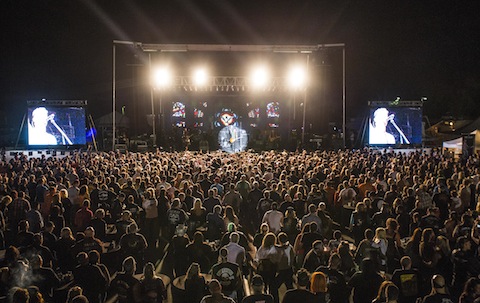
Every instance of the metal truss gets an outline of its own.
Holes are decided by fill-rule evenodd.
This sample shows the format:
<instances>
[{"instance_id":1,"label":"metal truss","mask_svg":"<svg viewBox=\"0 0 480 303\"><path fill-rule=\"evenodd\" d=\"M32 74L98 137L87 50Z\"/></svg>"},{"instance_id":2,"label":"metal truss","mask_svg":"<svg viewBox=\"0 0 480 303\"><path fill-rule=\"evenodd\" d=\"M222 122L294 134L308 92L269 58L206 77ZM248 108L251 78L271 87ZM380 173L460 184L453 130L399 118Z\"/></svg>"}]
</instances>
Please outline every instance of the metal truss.
<instances>
[{"instance_id":1,"label":"metal truss","mask_svg":"<svg viewBox=\"0 0 480 303\"><path fill-rule=\"evenodd\" d=\"M234 76L218 76L210 77L205 85L196 85L193 77L187 76L175 76L173 87L178 90L189 91L207 91L237 92L259 90L259 88L254 87L248 77ZM263 87L260 90L269 92L280 91L288 89L286 79L281 77L274 77Z\"/></svg>"},{"instance_id":2,"label":"metal truss","mask_svg":"<svg viewBox=\"0 0 480 303\"><path fill-rule=\"evenodd\" d=\"M87 104L87 100L48 100L42 99L44 100L31 100L27 101L27 105L30 106L42 106L40 105L47 106L86 106Z\"/></svg>"},{"instance_id":3,"label":"metal truss","mask_svg":"<svg viewBox=\"0 0 480 303\"><path fill-rule=\"evenodd\" d=\"M368 103L370 107L386 106L389 107L422 107L424 102L423 100L413 101L399 101L395 100L393 101L369 101Z\"/></svg>"}]
</instances>

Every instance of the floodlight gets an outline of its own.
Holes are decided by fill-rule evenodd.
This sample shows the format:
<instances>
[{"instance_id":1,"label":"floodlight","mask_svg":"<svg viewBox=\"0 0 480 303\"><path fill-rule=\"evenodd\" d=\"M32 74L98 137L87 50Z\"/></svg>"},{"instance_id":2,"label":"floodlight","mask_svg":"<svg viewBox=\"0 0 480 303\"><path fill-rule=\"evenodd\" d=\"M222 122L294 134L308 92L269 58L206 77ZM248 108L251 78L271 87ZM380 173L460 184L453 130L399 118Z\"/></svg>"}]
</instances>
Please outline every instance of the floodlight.
<instances>
[{"instance_id":1,"label":"floodlight","mask_svg":"<svg viewBox=\"0 0 480 303\"><path fill-rule=\"evenodd\" d=\"M298 66L293 66L290 70L287 77L288 83L289 86L293 89L299 89L304 88L307 82L307 73L305 67L301 65L296 65Z\"/></svg>"},{"instance_id":2,"label":"floodlight","mask_svg":"<svg viewBox=\"0 0 480 303\"><path fill-rule=\"evenodd\" d=\"M193 82L195 86L205 86L208 82L208 74L205 68L200 68L196 70L195 70L193 74Z\"/></svg>"},{"instance_id":3,"label":"floodlight","mask_svg":"<svg viewBox=\"0 0 480 303\"><path fill-rule=\"evenodd\" d=\"M170 71L167 67L161 67L159 68L154 70L153 75L153 82L155 86L160 88L164 88L172 84L172 75Z\"/></svg>"},{"instance_id":4,"label":"floodlight","mask_svg":"<svg viewBox=\"0 0 480 303\"><path fill-rule=\"evenodd\" d=\"M256 66L252 71L250 79L251 83L251 85L255 88L262 88L266 87L270 79L270 76L268 70L266 66Z\"/></svg>"}]
</instances>

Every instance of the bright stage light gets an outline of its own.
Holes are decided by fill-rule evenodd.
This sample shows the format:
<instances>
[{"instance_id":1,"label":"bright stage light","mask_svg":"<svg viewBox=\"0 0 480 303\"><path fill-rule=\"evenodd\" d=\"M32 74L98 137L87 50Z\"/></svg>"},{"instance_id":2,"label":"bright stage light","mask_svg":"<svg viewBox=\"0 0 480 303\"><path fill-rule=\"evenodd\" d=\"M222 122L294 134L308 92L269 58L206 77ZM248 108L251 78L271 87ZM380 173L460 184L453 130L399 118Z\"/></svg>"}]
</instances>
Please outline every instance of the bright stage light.
<instances>
[{"instance_id":1,"label":"bright stage light","mask_svg":"<svg viewBox=\"0 0 480 303\"><path fill-rule=\"evenodd\" d=\"M253 69L250 77L251 85L255 88L265 88L269 82L270 81L270 77L269 72L266 66L258 66Z\"/></svg>"},{"instance_id":2,"label":"bright stage light","mask_svg":"<svg viewBox=\"0 0 480 303\"><path fill-rule=\"evenodd\" d=\"M157 87L164 88L172 84L172 75L170 70L166 67L160 67L162 68L155 69L153 73L153 81L155 86Z\"/></svg>"},{"instance_id":3,"label":"bright stage light","mask_svg":"<svg viewBox=\"0 0 480 303\"><path fill-rule=\"evenodd\" d=\"M299 89L304 88L307 82L307 73L304 66L299 65L291 68L287 76L288 84L292 89Z\"/></svg>"},{"instance_id":4,"label":"bright stage light","mask_svg":"<svg viewBox=\"0 0 480 303\"><path fill-rule=\"evenodd\" d=\"M200 68L196 70L195 70L193 74L193 82L195 86L205 86L208 82L208 74L205 68Z\"/></svg>"}]
</instances>

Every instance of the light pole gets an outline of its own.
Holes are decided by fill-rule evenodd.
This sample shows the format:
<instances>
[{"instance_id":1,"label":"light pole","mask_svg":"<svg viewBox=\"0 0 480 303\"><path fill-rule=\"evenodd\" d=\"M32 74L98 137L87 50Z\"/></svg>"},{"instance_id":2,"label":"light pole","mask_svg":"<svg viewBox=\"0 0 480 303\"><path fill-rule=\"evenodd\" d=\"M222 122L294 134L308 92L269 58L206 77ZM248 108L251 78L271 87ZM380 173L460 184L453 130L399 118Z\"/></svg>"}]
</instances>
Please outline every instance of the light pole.
<instances>
[{"instance_id":1,"label":"light pole","mask_svg":"<svg viewBox=\"0 0 480 303\"><path fill-rule=\"evenodd\" d=\"M342 78L343 76L342 85L342 122L343 142L343 147L346 148L346 90L345 69L345 45L343 45L342 52Z\"/></svg>"},{"instance_id":2,"label":"light pole","mask_svg":"<svg viewBox=\"0 0 480 303\"><path fill-rule=\"evenodd\" d=\"M153 141L152 143L154 148L155 148L157 143L156 140L156 121L154 105L154 90L153 83L151 83L150 88L151 109L152 113L152 131ZM151 55L149 52L149 67L150 75L152 75L152 70Z\"/></svg>"},{"instance_id":3,"label":"light pole","mask_svg":"<svg viewBox=\"0 0 480 303\"><path fill-rule=\"evenodd\" d=\"M306 118L306 113L307 95L307 90L305 86L304 91L304 95L303 110L302 129L302 145L304 149L305 147L305 136ZM306 60L306 72L308 75L309 71L309 55L307 55Z\"/></svg>"},{"instance_id":4,"label":"light pole","mask_svg":"<svg viewBox=\"0 0 480 303\"><path fill-rule=\"evenodd\" d=\"M151 70L152 84L153 89L159 92L159 107L160 105L159 112L159 140L157 141L155 137L155 142L158 144L162 143L162 139L164 128L163 95L163 91L165 90L173 84L173 76L171 71L168 66L161 66ZM152 98L152 112L154 107L153 102L153 95ZM154 132L154 133L156 137L156 133Z\"/></svg>"},{"instance_id":5,"label":"light pole","mask_svg":"<svg viewBox=\"0 0 480 303\"><path fill-rule=\"evenodd\" d=\"M112 127L113 131L112 138L112 151L115 151L116 130L116 45L114 41L113 46L113 69L112 94L112 104L113 102L112 109L113 107L112 116Z\"/></svg>"}]
</instances>

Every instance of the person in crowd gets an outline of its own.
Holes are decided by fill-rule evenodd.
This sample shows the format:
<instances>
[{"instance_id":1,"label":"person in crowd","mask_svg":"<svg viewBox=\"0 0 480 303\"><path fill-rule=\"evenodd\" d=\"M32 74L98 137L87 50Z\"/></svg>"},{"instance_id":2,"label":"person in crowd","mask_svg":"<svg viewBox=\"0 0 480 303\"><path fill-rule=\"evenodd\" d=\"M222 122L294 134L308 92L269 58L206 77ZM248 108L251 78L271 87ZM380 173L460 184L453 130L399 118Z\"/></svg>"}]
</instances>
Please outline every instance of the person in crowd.
<instances>
[{"instance_id":1,"label":"person in crowd","mask_svg":"<svg viewBox=\"0 0 480 303\"><path fill-rule=\"evenodd\" d=\"M12 293L11 302L14 303L29 303L30 301L30 297L29 293L27 289L17 287L12 289Z\"/></svg>"},{"instance_id":2,"label":"person in crowd","mask_svg":"<svg viewBox=\"0 0 480 303\"><path fill-rule=\"evenodd\" d=\"M386 292L386 302L389 303L397 303L402 301L399 301L399 290L397 286L393 284L388 284L386 287L385 294Z\"/></svg>"},{"instance_id":3,"label":"person in crowd","mask_svg":"<svg viewBox=\"0 0 480 303\"><path fill-rule=\"evenodd\" d=\"M161 303L167 300L167 290L164 283L162 279L156 275L155 267L153 263L149 262L144 266L143 273L143 277L140 281L138 289L139 295L141 302L148 303Z\"/></svg>"},{"instance_id":4,"label":"person in crowd","mask_svg":"<svg viewBox=\"0 0 480 303\"><path fill-rule=\"evenodd\" d=\"M213 278L218 280L221 283L223 292L225 295L235 300L240 300L243 298L242 285L242 276L241 269L239 265L228 261L228 250L225 248L221 248L219 252L219 262L213 265L210 271Z\"/></svg>"},{"instance_id":5,"label":"person in crowd","mask_svg":"<svg viewBox=\"0 0 480 303\"><path fill-rule=\"evenodd\" d=\"M99 240L103 242L107 241L107 223L105 220L105 210L101 208L99 208L94 212L94 217L90 222L89 226L93 227L96 236Z\"/></svg>"},{"instance_id":6,"label":"person in crowd","mask_svg":"<svg viewBox=\"0 0 480 303\"><path fill-rule=\"evenodd\" d=\"M254 275L251 280L251 284L252 294L243 298L242 303L252 303L261 302L270 303L274 303L274 300L272 295L264 293L264 283L263 278L259 275Z\"/></svg>"},{"instance_id":7,"label":"person in crowd","mask_svg":"<svg viewBox=\"0 0 480 303\"><path fill-rule=\"evenodd\" d=\"M289 241L288 237L286 233L281 232L277 238L277 247L280 257L277 267L276 288L280 288L281 284L285 284L287 290L293 289L293 271L295 259L295 255L294 250L292 246Z\"/></svg>"},{"instance_id":8,"label":"person in crowd","mask_svg":"<svg viewBox=\"0 0 480 303\"><path fill-rule=\"evenodd\" d=\"M241 194L236 190L236 185L232 182L229 186L229 190L225 195L223 198L222 204L225 206L231 206L237 215L238 213L239 215L240 207L241 203L242 205L243 198Z\"/></svg>"},{"instance_id":9,"label":"person in crowd","mask_svg":"<svg viewBox=\"0 0 480 303\"><path fill-rule=\"evenodd\" d=\"M226 229L225 226L222 216L221 217L222 207L219 205L215 205L212 212L208 214L206 219L207 221L207 227L206 238L211 241L216 241L221 239Z\"/></svg>"},{"instance_id":10,"label":"person in crowd","mask_svg":"<svg viewBox=\"0 0 480 303\"><path fill-rule=\"evenodd\" d=\"M61 229L60 238L56 241L54 250L57 257L58 264L57 264L61 272L65 273L74 269L75 265L75 260L73 257L73 248L76 242L71 230L68 226Z\"/></svg>"},{"instance_id":11,"label":"person in crowd","mask_svg":"<svg viewBox=\"0 0 480 303\"><path fill-rule=\"evenodd\" d=\"M167 212L167 217L169 225L169 234L168 234L166 239L171 240L174 235L176 230L179 225L185 225L188 219L188 215L187 214L182 208L181 202L179 198L174 198L176 199L173 199L171 208Z\"/></svg>"},{"instance_id":12,"label":"person in crowd","mask_svg":"<svg viewBox=\"0 0 480 303\"><path fill-rule=\"evenodd\" d=\"M357 247L354 257L355 261L357 264L361 264L361 261L365 258L369 258L374 257L371 254L372 250L377 249L373 247L373 245L374 233L372 229L366 229L364 233L364 237L360 242Z\"/></svg>"},{"instance_id":13,"label":"person in crowd","mask_svg":"<svg viewBox=\"0 0 480 303\"><path fill-rule=\"evenodd\" d=\"M353 299L355 303L371 303L378 293L381 284L385 279L378 273L377 269L378 267L373 260L367 258L363 260L361 266L361 270L355 273L348 282L348 286L352 288L353 295Z\"/></svg>"},{"instance_id":14,"label":"person in crowd","mask_svg":"<svg viewBox=\"0 0 480 303\"><path fill-rule=\"evenodd\" d=\"M254 261L257 265L256 272L261 275L269 292L274 298L278 298L278 292L277 285L275 279L277 271L277 265L281 256L278 249L275 245L277 239L275 234L269 232L263 239L261 247L257 250Z\"/></svg>"},{"instance_id":15,"label":"person in crowd","mask_svg":"<svg viewBox=\"0 0 480 303\"><path fill-rule=\"evenodd\" d=\"M317 214L317 206L313 204L310 204L308 207L308 214L304 215L301 220L301 227L303 228L304 225L311 223L316 223L318 228L323 224Z\"/></svg>"},{"instance_id":16,"label":"person in crowd","mask_svg":"<svg viewBox=\"0 0 480 303\"><path fill-rule=\"evenodd\" d=\"M388 247L388 243L386 235L386 229L381 227L378 227L375 232L375 236L373 240L372 247L377 249L375 252L375 257L377 262L382 270L384 271L386 270L387 258L386 254L387 252Z\"/></svg>"},{"instance_id":17,"label":"person in crowd","mask_svg":"<svg viewBox=\"0 0 480 303\"><path fill-rule=\"evenodd\" d=\"M120 251L124 257L132 256L141 264L143 264L144 258L144 252L148 246L147 240L146 240L144 235L140 233L138 227L136 223L133 223L128 226L127 234L123 235L120 240L119 245L120 243Z\"/></svg>"},{"instance_id":18,"label":"person in crowd","mask_svg":"<svg viewBox=\"0 0 480 303\"><path fill-rule=\"evenodd\" d=\"M38 233L34 235L32 244L20 250L22 254L26 259L32 261L34 256L40 255L43 260L43 266L51 268L56 268L56 260L53 253L51 252L49 248L43 245L43 238L42 234Z\"/></svg>"},{"instance_id":19,"label":"person in crowd","mask_svg":"<svg viewBox=\"0 0 480 303\"><path fill-rule=\"evenodd\" d=\"M223 247L228 250L226 251L228 252L227 256L227 260L232 263L234 263L242 267L246 260L246 255L245 250L242 246L238 244L240 239L240 235L236 232L232 232L230 235L230 242L226 245Z\"/></svg>"},{"instance_id":20,"label":"person in crowd","mask_svg":"<svg viewBox=\"0 0 480 303\"><path fill-rule=\"evenodd\" d=\"M422 303L432 303L437 302L448 303L452 303L455 301L453 296L449 295L447 287L446 282L443 276L439 275L434 275L431 279L431 290L430 294L424 297L422 301Z\"/></svg>"},{"instance_id":21,"label":"person in crowd","mask_svg":"<svg viewBox=\"0 0 480 303\"><path fill-rule=\"evenodd\" d=\"M170 255L173 260L173 267L176 277L180 276L185 274L189 266L189 265L186 261L188 257L188 253L187 248L190 242L190 240L186 231L186 227L183 225L179 225L176 230L174 236L170 242L170 245L168 249Z\"/></svg>"},{"instance_id":22,"label":"person in crowd","mask_svg":"<svg viewBox=\"0 0 480 303\"><path fill-rule=\"evenodd\" d=\"M314 294L307 289L310 285L310 278L307 270L303 269L298 270L296 274L296 284L297 288L295 289L287 290L283 298L282 303L293 303L300 302L311 303L316 302Z\"/></svg>"},{"instance_id":23,"label":"person in crowd","mask_svg":"<svg viewBox=\"0 0 480 303\"><path fill-rule=\"evenodd\" d=\"M401 269L396 269L393 273L391 280L399 289L399 301L407 303L414 303L420 295L423 288L421 284L423 280L418 270L412 267L412 259L408 256L404 256L400 261L401 265Z\"/></svg>"},{"instance_id":24,"label":"person in crowd","mask_svg":"<svg viewBox=\"0 0 480 303\"><path fill-rule=\"evenodd\" d=\"M269 227L267 223L262 223L260 226L259 232L254 235L253 241L253 245L254 245L256 249L259 249L262 243L264 237L269 231Z\"/></svg>"},{"instance_id":25,"label":"person in crowd","mask_svg":"<svg viewBox=\"0 0 480 303\"><path fill-rule=\"evenodd\" d=\"M310 287L310 291L314 294L315 298L315 302L325 303L330 302L330 301L327 284L327 275L326 275L322 272L314 272L311 277Z\"/></svg>"},{"instance_id":26,"label":"person in crowd","mask_svg":"<svg viewBox=\"0 0 480 303\"><path fill-rule=\"evenodd\" d=\"M90 201L86 199L82 201L82 207L75 213L75 217L74 224L77 231L81 231L82 232L89 226L91 221L93 218L93 213L90 208Z\"/></svg>"},{"instance_id":27,"label":"person in crowd","mask_svg":"<svg viewBox=\"0 0 480 303\"><path fill-rule=\"evenodd\" d=\"M377 295L373 301L371 302L374 303L386 303L387 299L387 295L386 292L388 286L390 285L394 285L393 282L387 280L382 282L378 291Z\"/></svg>"},{"instance_id":28,"label":"person in crowd","mask_svg":"<svg viewBox=\"0 0 480 303\"><path fill-rule=\"evenodd\" d=\"M76 297L82 295L83 295L83 290L81 287L77 286L74 286L70 288L67 293L67 298L65 302L68 303L72 303L72 300Z\"/></svg>"},{"instance_id":29,"label":"person in crowd","mask_svg":"<svg viewBox=\"0 0 480 303\"><path fill-rule=\"evenodd\" d=\"M201 199L195 198L193 203L193 207L191 208L189 212L188 229L189 236L192 237L193 235L196 231L204 228L206 224L207 218L207 212L206 208L203 207Z\"/></svg>"},{"instance_id":30,"label":"person in crowd","mask_svg":"<svg viewBox=\"0 0 480 303\"><path fill-rule=\"evenodd\" d=\"M76 258L78 263L77 267L73 271L73 277L76 285L80 286L84 291L84 295L88 298L89 302L96 303L102 302L103 295L107 289L108 284L107 277L105 277L101 269L96 265L90 263L87 253L81 251Z\"/></svg>"},{"instance_id":31,"label":"person in crowd","mask_svg":"<svg viewBox=\"0 0 480 303\"><path fill-rule=\"evenodd\" d=\"M224 295L222 292L222 286L220 282L216 279L212 279L209 283L208 287L211 294L204 297L202 299L200 302L201 303L219 302L224 303L235 303L235 300L229 297Z\"/></svg>"},{"instance_id":32,"label":"person in crowd","mask_svg":"<svg viewBox=\"0 0 480 303\"><path fill-rule=\"evenodd\" d=\"M124 303L139 302L141 294L140 291L140 282L134 275L136 271L136 262L134 258L130 256L124 259L122 266L123 271L118 273L112 281L109 290L110 295L117 294L119 303Z\"/></svg>"},{"instance_id":33,"label":"person in crowd","mask_svg":"<svg viewBox=\"0 0 480 303\"><path fill-rule=\"evenodd\" d=\"M457 249L454 250L452 254L453 266L453 271L452 294L458 297L462 291L465 284L470 277L477 277L480 273L480 264L478 258L475 257L472 251L472 243L470 238L463 236L457 239ZM441 278L445 280L443 276Z\"/></svg>"},{"instance_id":34,"label":"person in crowd","mask_svg":"<svg viewBox=\"0 0 480 303\"><path fill-rule=\"evenodd\" d=\"M358 244L363 238L365 230L370 227L370 218L367 212L365 203L361 202L356 204L355 209L351 216L350 223L350 230L352 231L355 242Z\"/></svg>"},{"instance_id":35,"label":"person in crowd","mask_svg":"<svg viewBox=\"0 0 480 303\"><path fill-rule=\"evenodd\" d=\"M230 223L236 224L234 225L237 226L239 225L239 219L234 210L234 208L228 205L225 208L223 219L225 226L226 229Z\"/></svg>"},{"instance_id":36,"label":"person in crowd","mask_svg":"<svg viewBox=\"0 0 480 303\"><path fill-rule=\"evenodd\" d=\"M303 268L307 269L310 272L314 272L317 267L322 266L327 265L328 257L328 252L326 252L325 247L322 240L316 240L312 245L310 251L306 254L305 259L303 264Z\"/></svg>"},{"instance_id":37,"label":"person in crowd","mask_svg":"<svg viewBox=\"0 0 480 303\"><path fill-rule=\"evenodd\" d=\"M49 248L52 253L54 252L55 248L55 244L57 240L57 236L53 233L55 226L53 222L51 221L47 221L49 222L46 222L44 230L41 233L43 238L43 242L46 247Z\"/></svg>"},{"instance_id":38,"label":"person in crowd","mask_svg":"<svg viewBox=\"0 0 480 303\"><path fill-rule=\"evenodd\" d=\"M186 248L188 257L188 262L195 263L199 264L200 268L200 272L207 273L211 267L212 263L212 247L204 241L204 237L202 232L198 231L193 235L192 243L188 244Z\"/></svg>"},{"instance_id":39,"label":"person in crowd","mask_svg":"<svg viewBox=\"0 0 480 303\"><path fill-rule=\"evenodd\" d=\"M386 259L387 271L390 275L397 268L399 268L400 259L403 254L403 248L398 230L399 230L399 225L397 220L393 218L388 218L386 222L386 230L385 228L387 244Z\"/></svg>"},{"instance_id":40,"label":"person in crowd","mask_svg":"<svg viewBox=\"0 0 480 303\"><path fill-rule=\"evenodd\" d=\"M280 231L282 227L282 223L284 218L284 214L278 210L278 204L274 201L271 205L271 209L264 214L262 221L262 223L266 223L269 227L269 231L274 232L272 233L278 234Z\"/></svg>"},{"instance_id":41,"label":"person in crowd","mask_svg":"<svg viewBox=\"0 0 480 303\"><path fill-rule=\"evenodd\" d=\"M304 252L308 253L308 251L312 246L313 243L318 240L323 242L324 238L322 234L318 231L318 225L316 222L312 222L310 223L309 224L310 228L304 232L301 238L302 246L307 250Z\"/></svg>"},{"instance_id":42,"label":"person in crowd","mask_svg":"<svg viewBox=\"0 0 480 303\"><path fill-rule=\"evenodd\" d=\"M296 215L295 211L293 207L288 207L285 212L285 215L281 223L282 227L282 231L286 233L289 239L289 242L293 244L294 243L296 238L300 231L299 230L299 220Z\"/></svg>"},{"instance_id":43,"label":"person in crowd","mask_svg":"<svg viewBox=\"0 0 480 303\"><path fill-rule=\"evenodd\" d=\"M88 227L87 227L84 233L84 238L82 239L76 239L78 240L76 244L74 245L73 250L74 254L76 254L80 252L84 252L88 253L93 250L97 251L100 255L103 251L103 244L95 235L95 230L90 226Z\"/></svg>"},{"instance_id":44,"label":"person in crowd","mask_svg":"<svg viewBox=\"0 0 480 303\"><path fill-rule=\"evenodd\" d=\"M185 283L185 290L189 298L192 303L199 303L206 294L207 296L207 287L206 282L204 276L202 276L200 271L201 269L199 263L193 262L188 269L186 274Z\"/></svg>"},{"instance_id":45,"label":"person in crowd","mask_svg":"<svg viewBox=\"0 0 480 303\"><path fill-rule=\"evenodd\" d=\"M345 276L340 270L341 265L342 261L338 253L331 254L329 259L328 266L321 266L316 269L315 272L320 272L324 273L327 277L327 287L331 303L343 303L347 302L348 298L347 286Z\"/></svg>"},{"instance_id":46,"label":"person in crowd","mask_svg":"<svg viewBox=\"0 0 480 303\"><path fill-rule=\"evenodd\" d=\"M341 259L341 265L340 270L345 276L347 280L357 271L357 264L355 263L353 255L350 248L350 243L346 241L342 241L339 246L338 249L338 253Z\"/></svg>"},{"instance_id":47,"label":"person in crowd","mask_svg":"<svg viewBox=\"0 0 480 303\"><path fill-rule=\"evenodd\" d=\"M29 230L33 233L39 233L44 227L44 219L42 215L39 210L41 206L37 204L32 207L26 214L26 220L28 221L29 225Z\"/></svg>"},{"instance_id":48,"label":"person in crowd","mask_svg":"<svg viewBox=\"0 0 480 303\"><path fill-rule=\"evenodd\" d=\"M52 300L53 294L54 289L60 287L62 281L52 268L43 266L43 260L40 255L36 255L32 257L31 263L32 285L37 286L40 292L46 300Z\"/></svg>"}]
</instances>

